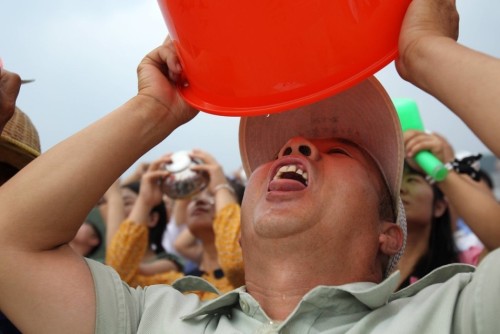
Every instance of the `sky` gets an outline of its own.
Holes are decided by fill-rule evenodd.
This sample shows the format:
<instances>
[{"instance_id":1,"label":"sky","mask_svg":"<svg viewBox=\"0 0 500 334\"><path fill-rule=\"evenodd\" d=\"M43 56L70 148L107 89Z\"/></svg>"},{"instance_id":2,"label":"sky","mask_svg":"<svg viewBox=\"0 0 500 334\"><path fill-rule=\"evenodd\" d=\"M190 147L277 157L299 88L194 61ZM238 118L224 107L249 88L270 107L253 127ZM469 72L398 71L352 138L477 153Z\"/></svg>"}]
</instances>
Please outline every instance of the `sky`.
<instances>
[{"instance_id":1,"label":"sky","mask_svg":"<svg viewBox=\"0 0 500 334\"><path fill-rule=\"evenodd\" d=\"M42 151L46 151L61 141L102 117L134 96L137 91L136 68L143 56L160 44L168 34L166 25L156 0L46 0L4 0L1 7L2 17L0 21L0 55L6 69L19 73L23 79L36 79L33 83L23 85L16 104L30 117L37 128L41 139ZM192 122L178 129L169 137L142 157L139 161L151 161L166 153L195 148L203 149L215 157L229 174L240 166L238 146L238 118L217 116L201 112ZM401 79L391 63L375 75L382 83L392 98L407 97L417 101L426 129L444 134L457 151L467 151L475 153L489 153L485 146L470 132L464 124L436 99ZM500 0L456 0L461 17L459 43L500 58ZM124 174L130 174L136 167L136 163Z\"/></svg>"}]
</instances>

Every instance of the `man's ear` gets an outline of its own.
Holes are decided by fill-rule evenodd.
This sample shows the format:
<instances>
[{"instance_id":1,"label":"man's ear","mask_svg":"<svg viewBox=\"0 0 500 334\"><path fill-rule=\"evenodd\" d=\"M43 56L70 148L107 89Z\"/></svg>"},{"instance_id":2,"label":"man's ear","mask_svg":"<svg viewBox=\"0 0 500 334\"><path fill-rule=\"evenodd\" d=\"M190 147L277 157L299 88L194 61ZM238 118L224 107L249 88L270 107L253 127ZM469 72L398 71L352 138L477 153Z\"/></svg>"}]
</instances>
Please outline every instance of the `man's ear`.
<instances>
[{"instance_id":1,"label":"man's ear","mask_svg":"<svg viewBox=\"0 0 500 334\"><path fill-rule=\"evenodd\" d=\"M403 244L403 232L400 226L394 223L390 222L383 222L381 226L381 232L379 236L379 248L382 253L386 255L391 256L397 254L401 248Z\"/></svg>"},{"instance_id":2,"label":"man's ear","mask_svg":"<svg viewBox=\"0 0 500 334\"><path fill-rule=\"evenodd\" d=\"M153 212L150 214L150 218L149 221L147 225L150 228L154 228L157 224L159 221L159 213L157 212Z\"/></svg>"}]
</instances>

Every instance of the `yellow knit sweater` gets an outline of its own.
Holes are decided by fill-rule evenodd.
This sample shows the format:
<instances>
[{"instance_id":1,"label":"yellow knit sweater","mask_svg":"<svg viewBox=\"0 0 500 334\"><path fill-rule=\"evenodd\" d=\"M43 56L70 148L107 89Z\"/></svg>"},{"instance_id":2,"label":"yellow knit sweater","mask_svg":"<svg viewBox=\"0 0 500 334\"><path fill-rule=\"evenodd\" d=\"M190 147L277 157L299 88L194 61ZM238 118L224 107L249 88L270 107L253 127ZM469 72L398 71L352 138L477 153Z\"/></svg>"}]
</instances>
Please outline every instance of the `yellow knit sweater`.
<instances>
[{"instance_id":1,"label":"yellow knit sweater","mask_svg":"<svg viewBox=\"0 0 500 334\"><path fill-rule=\"evenodd\" d=\"M138 273L139 266L144 256L148 246L148 229L145 225L126 220L120 226L111 243L106 250L106 263L114 268L119 274L123 281L133 287L160 284L171 284L178 279L184 277L183 273L172 271L146 276ZM244 284L244 275L241 249L238 241L240 232L240 208L238 204L229 204L216 215L213 225L215 236L215 241L219 263L224 274L223 278L217 278L211 273L204 273L201 277L211 283L221 292L227 292ZM215 298L216 294L200 291L194 291L204 300Z\"/></svg>"}]
</instances>

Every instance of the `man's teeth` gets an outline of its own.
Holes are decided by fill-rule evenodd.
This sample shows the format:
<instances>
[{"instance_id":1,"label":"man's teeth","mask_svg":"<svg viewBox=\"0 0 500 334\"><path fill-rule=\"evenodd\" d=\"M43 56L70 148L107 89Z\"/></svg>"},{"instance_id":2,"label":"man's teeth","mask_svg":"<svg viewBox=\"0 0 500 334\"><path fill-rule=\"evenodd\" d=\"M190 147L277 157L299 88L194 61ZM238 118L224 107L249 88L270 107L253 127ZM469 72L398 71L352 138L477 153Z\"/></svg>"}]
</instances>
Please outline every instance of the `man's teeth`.
<instances>
[{"instance_id":1,"label":"man's teeth","mask_svg":"<svg viewBox=\"0 0 500 334\"><path fill-rule=\"evenodd\" d=\"M301 175L307 185L308 177L307 172L306 172L301 169L296 165L283 165L285 166L280 167L273 179L274 180L276 180L281 179L283 174L286 173L292 172Z\"/></svg>"}]
</instances>

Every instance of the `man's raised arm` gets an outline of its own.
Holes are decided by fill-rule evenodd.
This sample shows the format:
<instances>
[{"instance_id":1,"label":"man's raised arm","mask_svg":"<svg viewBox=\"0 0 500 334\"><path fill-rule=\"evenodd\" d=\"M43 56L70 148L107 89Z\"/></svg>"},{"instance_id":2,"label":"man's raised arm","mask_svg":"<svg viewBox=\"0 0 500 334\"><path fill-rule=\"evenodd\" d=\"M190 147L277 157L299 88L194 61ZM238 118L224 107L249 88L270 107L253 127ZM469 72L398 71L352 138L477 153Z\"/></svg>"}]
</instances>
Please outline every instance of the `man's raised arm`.
<instances>
[{"instance_id":1,"label":"man's raised arm","mask_svg":"<svg viewBox=\"0 0 500 334\"><path fill-rule=\"evenodd\" d=\"M0 254L0 308L21 331L27 333L83 332L88 333L94 332L95 316L95 294L91 274L84 260L73 252L68 245L91 208L108 188L126 169L146 152L160 142L179 126L196 116L195 110L187 106L168 77L179 77L181 70L171 42L167 39L166 43L148 54L138 67L139 90L137 95L113 112L54 147L36 159L0 188L0 243L2 247ZM169 65L169 73L165 73L165 64Z\"/></svg>"},{"instance_id":2,"label":"man's raised arm","mask_svg":"<svg viewBox=\"0 0 500 334\"><path fill-rule=\"evenodd\" d=\"M458 24L459 18L455 5L455 0L413 0L409 7L404 20L400 36L399 45L400 56L396 63L396 67L401 77L434 96L460 117L496 156L500 156L500 142L496 125L500 123L500 114L498 110L500 103L500 59L495 58L468 48L456 42L458 35Z\"/></svg>"}]
</instances>

